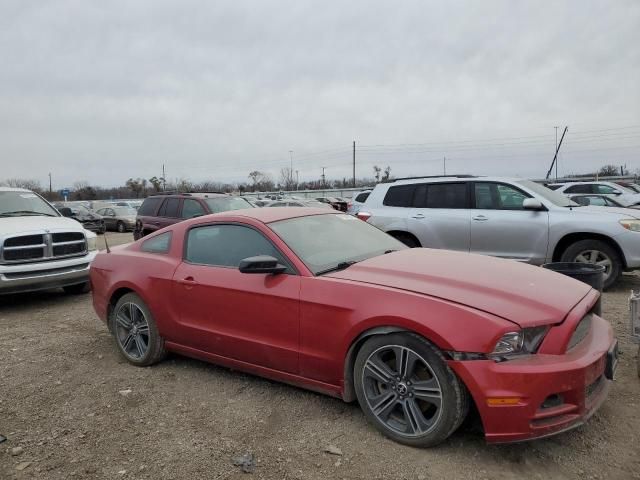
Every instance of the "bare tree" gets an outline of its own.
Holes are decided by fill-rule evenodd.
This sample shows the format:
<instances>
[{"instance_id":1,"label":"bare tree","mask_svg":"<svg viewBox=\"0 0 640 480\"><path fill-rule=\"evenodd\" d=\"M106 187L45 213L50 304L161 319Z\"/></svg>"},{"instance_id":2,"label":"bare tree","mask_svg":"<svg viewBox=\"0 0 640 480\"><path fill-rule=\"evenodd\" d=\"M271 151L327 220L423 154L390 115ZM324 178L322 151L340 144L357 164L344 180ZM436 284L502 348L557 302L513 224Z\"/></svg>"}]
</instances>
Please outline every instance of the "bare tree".
<instances>
[{"instance_id":1,"label":"bare tree","mask_svg":"<svg viewBox=\"0 0 640 480\"><path fill-rule=\"evenodd\" d=\"M155 176L154 176L149 179L149 181L152 185L155 191L156 192L160 192L162 189L162 179Z\"/></svg>"},{"instance_id":2,"label":"bare tree","mask_svg":"<svg viewBox=\"0 0 640 480\"><path fill-rule=\"evenodd\" d=\"M5 180L3 183L7 186L14 188L22 188L38 192L41 192L42 190L40 183L36 180L32 179L26 179L13 178Z\"/></svg>"},{"instance_id":3,"label":"bare tree","mask_svg":"<svg viewBox=\"0 0 640 480\"><path fill-rule=\"evenodd\" d=\"M384 172L382 178L382 182L384 182L390 180L391 176L391 168L392 167L388 166L384 169Z\"/></svg>"},{"instance_id":4,"label":"bare tree","mask_svg":"<svg viewBox=\"0 0 640 480\"><path fill-rule=\"evenodd\" d=\"M280 170L280 188L286 190L294 190L295 187L294 172L291 168L285 167Z\"/></svg>"},{"instance_id":5,"label":"bare tree","mask_svg":"<svg viewBox=\"0 0 640 480\"><path fill-rule=\"evenodd\" d=\"M599 176L616 176L620 174L620 169L614 165L606 165L602 167L601 167L598 173Z\"/></svg>"},{"instance_id":6,"label":"bare tree","mask_svg":"<svg viewBox=\"0 0 640 480\"><path fill-rule=\"evenodd\" d=\"M380 180L381 168L376 165L373 166L375 181L376 179L376 183L379 183Z\"/></svg>"}]
</instances>

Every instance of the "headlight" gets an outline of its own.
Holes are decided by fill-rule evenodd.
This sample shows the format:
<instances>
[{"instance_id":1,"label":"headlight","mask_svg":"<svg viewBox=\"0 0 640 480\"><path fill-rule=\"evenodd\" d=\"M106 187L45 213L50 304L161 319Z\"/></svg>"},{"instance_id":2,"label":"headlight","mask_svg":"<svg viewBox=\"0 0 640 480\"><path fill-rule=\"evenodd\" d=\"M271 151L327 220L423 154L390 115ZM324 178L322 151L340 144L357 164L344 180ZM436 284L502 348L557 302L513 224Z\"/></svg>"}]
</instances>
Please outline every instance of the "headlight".
<instances>
[{"instance_id":1,"label":"headlight","mask_svg":"<svg viewBox=\"0 0 640 480\"><path fill-rule=\"evenodd\" d=\"M631 219L627 220L620 220L619 222L625 229L636 232L640 232L640 220L634 219Z\"/></svg>"},{"instance_id":2,"label":"headlight","mask_svg":"<svg viewBox=\"0 0 640 480\"><path fill-rule=\"evenodd\" d=\"M535 353L550 328L547 326L526 328L519 331L509 332L503 335L498 341L491 355L496 356L520 354Z\"/></svg>"},{"instance_id":3,"label":"headlight","mask_svg":"<svg viewBox=\"0 0 640 480\"><path fill-rule=\"evenodd\" d=\"M97 242L96 238L97 238L95 234L90 235L92 236L87 235L87 245L88 251L93 251L97 249Z\"/></svg>"}]
</instances>

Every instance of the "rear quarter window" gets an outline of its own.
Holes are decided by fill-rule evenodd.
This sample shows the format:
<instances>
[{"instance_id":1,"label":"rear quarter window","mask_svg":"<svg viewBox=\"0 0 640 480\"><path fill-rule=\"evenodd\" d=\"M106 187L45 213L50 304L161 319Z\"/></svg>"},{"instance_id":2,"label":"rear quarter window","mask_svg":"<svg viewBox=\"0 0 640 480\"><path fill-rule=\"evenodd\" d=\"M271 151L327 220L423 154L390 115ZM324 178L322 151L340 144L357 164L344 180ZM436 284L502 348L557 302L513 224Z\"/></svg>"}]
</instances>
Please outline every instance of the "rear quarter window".
<instances>
[{"instance_id":1,"label":"rear quarter window","mask_svg":"<svg viewBox=\"0 0 640 480\"><path fill-rule=\"evenodd\" d=\"M413 197L416 185L402 185L390 187L385 196L382 204L386 206L403 207L412 207Z\"/></svg>"},{"instance_id":2,"label":"rear quarter window","mask_svg":"<svg viewBox=\"0 0 640 480\"><path fill-rule=\"evenodd\" d=\"M355 201L360 203L364 203L366 201L370 194L370 192L364 192L366 193L362 193L356 196Z\"/></svg>"},{"instance_id":3,"label":"rear quarter window","mask_svg":"<svg viewBox=\"0 0 640 480\"><path fill-rule=\"evenodd\" d=\"M163 198L146 198L138 210L138 215L145 216L153 216L157 210L159 205Z\"/></svg>"},{"instance_id":4,"label":"rear quarter window","mask_svg":"<svg viewBox=\"0 0 640 480\"><path fill-rule=\"evenodd\" d=\"M153 253L158 253L163 254L168 253L170 247L171 239L171 232L165 232L143 241L141 248L142 252Z\"/></svg>"}]
</instances>

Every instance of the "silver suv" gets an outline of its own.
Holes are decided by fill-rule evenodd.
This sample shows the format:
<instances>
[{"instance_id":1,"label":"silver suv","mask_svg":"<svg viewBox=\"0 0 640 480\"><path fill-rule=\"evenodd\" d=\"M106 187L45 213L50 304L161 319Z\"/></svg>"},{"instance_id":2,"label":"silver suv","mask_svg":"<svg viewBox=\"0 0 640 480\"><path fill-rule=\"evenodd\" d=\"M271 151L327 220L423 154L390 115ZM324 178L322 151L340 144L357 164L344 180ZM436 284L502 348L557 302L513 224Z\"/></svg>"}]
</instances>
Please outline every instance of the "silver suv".
<instances>
[{"instance_id":1,"label":"silver suv","mask_svg":"<svg viewBox=\"0 0 640 480\"><path fill-rule=\"evenodd\" d=\"M430 247L476 253L517 260L537 265L553 261L596 263L605 266L605 288L611 286L625 270L640 269L640 211L623 208L581 206L566 197L530 180L492 177L453 176L449 177L424 177L404 179L377 185L366 201L357 216L392 235L412 247Z\"/></svg>"}]
</instances>

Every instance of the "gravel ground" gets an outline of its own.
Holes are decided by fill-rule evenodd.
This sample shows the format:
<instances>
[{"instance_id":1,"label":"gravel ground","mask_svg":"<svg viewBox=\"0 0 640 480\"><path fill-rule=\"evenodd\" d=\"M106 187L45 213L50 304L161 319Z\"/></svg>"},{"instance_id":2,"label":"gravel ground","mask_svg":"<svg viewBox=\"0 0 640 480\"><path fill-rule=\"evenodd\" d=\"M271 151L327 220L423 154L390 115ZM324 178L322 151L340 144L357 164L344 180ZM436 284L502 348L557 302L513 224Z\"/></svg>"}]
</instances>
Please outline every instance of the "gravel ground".
<instances>
[{"instance_id":1,"label":"gravel ground","mask_svg":"<svg viewBox=\"0 0 640 480\"><path fill-rule=\"evenodd\" d=\"M256 456L254 478L435 479L442 478L499 479L640 479L640 380L635 373L637 348L629 339L627 300L631 288L640 289L640 276L626 275L620 286L604 295L604 316L612 322L619 339L622 353L617 378L607 402L585 427L552 438L523 444L488 447L472 421L439 448L423 450L398 445L381 436L367 424L357 405L174 355L156 367L142 368L131 367L119 356L105 326L97 320L91 306L90 295L68 296L59 291L0 297L0 433L9 439L0 445L0 479L45 478L234 479L247 477L231 458L248 452ZM109 234L110 245L130 240L131 234ZM330 445L335 453L324 452Z\"/></svg>"}]
</instances>

